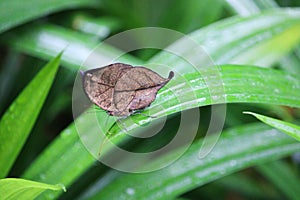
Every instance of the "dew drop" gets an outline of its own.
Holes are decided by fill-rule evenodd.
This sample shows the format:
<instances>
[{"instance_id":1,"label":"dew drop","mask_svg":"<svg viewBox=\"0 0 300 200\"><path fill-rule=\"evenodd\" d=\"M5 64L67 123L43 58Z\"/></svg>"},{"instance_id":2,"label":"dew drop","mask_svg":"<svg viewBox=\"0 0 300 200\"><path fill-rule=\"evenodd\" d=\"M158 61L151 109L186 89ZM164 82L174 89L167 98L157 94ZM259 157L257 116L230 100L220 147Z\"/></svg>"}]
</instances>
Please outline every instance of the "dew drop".
<instances>
[{"instance_id":1,"label":"dew drop","mask_svg":"<svg viewBox=\"0 0 300 200\"><path fill-rule=\"evenodd\" d=\"M134 195L135 194L135 190L132 188L127 188L126 191L126 193L130 195Z\"/></svg>"},{"instance_id":2,"label":"dew drop","mask_svg":"<svg viewBox=\"0 0 300 200\"><path fill-rule=\"evenodd\" d=\"M230 162L230 166L234 167L235 165L236 167L237 161L235 160L231 160Z\"/></svg>"}]
</instances>

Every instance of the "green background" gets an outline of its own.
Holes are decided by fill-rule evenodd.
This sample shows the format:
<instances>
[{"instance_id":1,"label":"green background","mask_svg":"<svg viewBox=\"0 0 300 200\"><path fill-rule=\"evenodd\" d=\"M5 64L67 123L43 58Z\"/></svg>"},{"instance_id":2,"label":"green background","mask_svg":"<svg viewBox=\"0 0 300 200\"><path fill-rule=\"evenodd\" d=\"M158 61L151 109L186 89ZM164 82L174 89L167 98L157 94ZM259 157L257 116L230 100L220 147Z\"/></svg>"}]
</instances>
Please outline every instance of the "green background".
<instances>
[{"instance_id":1,"label":"green background","mask_svg":"<svg viewBox=\"0 0 300 200\"><path fill-rule=\"evenodd\" d=\"M296 0L200 0L164 0L160 1L134 0L118 1L101 0L29 1L3 0L0 4L0 42L1 46L0 75L0 195L5 194L4 199L205 199L223 199L227 198L248 199L297 199L300 195L299 167L300 135L299 121L300 115L300 2ZM123 31L143 27L157 27L168 28L188 35L197 43L204 46L219 70L223 82L225 98L222 102L214 102L205 83L205 75L189 71L189 65L170 53L155 49L139 50L125 54L119 61L134 65L152 63L161 63L176 71L180 71L184 79L175 79L170 82L169 88L163 88L154 103L144 111L154 116L160 111L160 105L168 109L168 119L163 130L155 137L145 140L136 140L126 135L123 129L113 124L114 119L107 120L108 116L105 112L96 112L100 125L106 130L110 129L114 134L109 137L116 144L135 152L147 152L161 147L168 143L177 131L181 110L199 109L201 117L196 138L191 146L180 159L163 169L149 173L135 174L121 172L101 164L90 154L82 143L76 130L72 110L72 91L74 82L81 64L86 58L82 50L92 51L101 41ZM223 130L216 146L208 156L200 161L198 154L210 122L211 107L217 103L226 104L226 118ZM141 126L155 120L138 114L123 122L133 134L142 131ZM97 126L83 114L74 119L82 124L87 134L96 130ZM101 46L102 57L119 55L122 50L107 44ZM185 54L198 58L188 44L182 43L182 49ZM173 152L149 163L153 166L163 164ZM174 88L178 95L186 97L186 101L179 103L170 90ZM178 87L178 82L182 81L194 89L191 93L186 86ZM107 147L102 153L106 156L115 156ZM197 65L205 64L205 60L197 59ZM152 68L159 73L164 73L164 69ZM194 104L188 103L188 99L197 99ZM249 110L255 117L242 113Z\"/></svg>"}]
</instances>

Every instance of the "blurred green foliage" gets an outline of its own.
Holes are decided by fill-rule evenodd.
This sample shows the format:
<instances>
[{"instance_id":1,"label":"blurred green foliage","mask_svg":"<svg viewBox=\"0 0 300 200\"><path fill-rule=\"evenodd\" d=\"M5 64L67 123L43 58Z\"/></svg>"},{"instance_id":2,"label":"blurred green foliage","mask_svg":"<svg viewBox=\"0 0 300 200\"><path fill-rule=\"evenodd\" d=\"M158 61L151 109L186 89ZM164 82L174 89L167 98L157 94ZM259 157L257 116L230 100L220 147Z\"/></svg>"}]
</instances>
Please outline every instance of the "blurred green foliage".
<instances>
[{"instance_id":1,"label":"blurred green foliage","mask_svg":"<svg viewBox=\"0 0 300 200\"><path fill-rule=\"evenodd\" d=\"M0 124L5 128L0 128L0 156L5 154L8 145L17 159L0 157L2 178L18 177L20 182L10 182L3 178L1 184L11 184L0 188L0 194L4 191L11 193L24 186L23 179L33 180L33 188L25 188L34 195L34 191L41 186L39 199L223 199L228 198L251 199L297 199L299 195L299 160L297 156L300 149L299 142L286 134L288 127L298 127L300 115L300 76L300 3L296 0L164 0L160 1L134 0L120 1L96 0L38 1L3 0L0 4L0 42L1 46L0 77ZM134 139L124 134L124 129L114 123L115 119L109 119L105 112L97 112L99 123L106 130L111 129L115 134L111 139L114 143L136 152L147 152L167 144L176 133L181 116L179 110L199 109L201 117L196 138L188 151L175 162L167 167L150 173L135 174L125 173L112 169L97 161L80 140L74 121L74 116L82 125L89 142L98 148L99 140L91 136L98 126L92 123L88 115L77 113L73 116L72 106L76 106L72 92L79 68L97 45L99 51L95 55L106 60L121 54L123 50L113 44L98 45L104 40L124 31L143 27L162 27L188 34L195 42L203 46L218 68L224 84L226 99L221 102L214 102L205 83L205 76L190 70L189 63L165 51L156 49L142 49L124 54L118 61L136 65L151 63L160 63L171 68L165 68L149 65L153 70L163 74L171 70L178 71L182 74L183 80L176 77L167 88L163 89L154 103L144 111L154 116L168 116L164 129L156 136L150 139ZM37 79L39 70L62 51L64 51L54 82L44 103L35 90L28 93L26 101L33 109L19 109L13 114L17 116L37 116L37 118L21 125L17 117L7 118L8 109L30 81ZM224 129L212 154L202 160L197 157L210 122L211 108L215 103L227 103ZM155 120L141 115L134 115L123 122L131 133L140 133L144 125ZM196 53L188 44L183 42L180 50L186 55L194 58L198 65L207 65L206 60ZM248 115L244 115L242 111L249 111L279 119L280 121L266 121L271 127ZM187 97L179 109L176 98L172 94L172 89L180 96ZM168 155L163 155L148 165L154 165L166 162ZM11 141L17 138L17 132L26 140L26 144ZM101 152L106 156L115 156L108 147ZM161 105L168 109L167 113L160 115ZM67 191L60 190L57 184L63 184ZM20 195L11 199L26 199ZM41 103L43 106L38 116L38 108ZM10 124L14 129L10 129L4 124ZM46 79L40 78L40 86ZM198 100L190 104L189 99ZM191 93L188 86L195 88ZM162 41L172 41L165 37ZM152 38L143 38L146 42Z\"/></svg>"}]
</instances>

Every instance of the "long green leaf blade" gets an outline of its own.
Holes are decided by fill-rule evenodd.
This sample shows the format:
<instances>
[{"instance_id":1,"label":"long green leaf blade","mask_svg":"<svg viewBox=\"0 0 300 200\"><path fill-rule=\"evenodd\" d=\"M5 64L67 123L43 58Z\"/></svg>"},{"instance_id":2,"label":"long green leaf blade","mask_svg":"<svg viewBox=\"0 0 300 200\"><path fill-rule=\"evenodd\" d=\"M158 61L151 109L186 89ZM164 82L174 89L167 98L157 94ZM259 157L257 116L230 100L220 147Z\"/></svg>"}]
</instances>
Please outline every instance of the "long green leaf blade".
<instances>
[{"instance_id":1,"label":"long green leaf blade","mask_svg":"<svg viewBox=\"0 0 300 200\"><path fill-rule=\"evenodd\" d=\"M296 107L300 107L300 81L298 78L277 70L261 68L253 66L227 65L219 66L219 71L224 89L224 93L218 94L222 97L225 96L220 103L259 103L281 105ZM214 104L209 88L205 82L205 77L201 77L198 73L191 73L184 76L184 80L187 80L186 84L174 84L170 83L169 89L163 89L156 100L151 106L151 107L144 110L149 111L150 115L157 116L161 115L161 106L166 105L167 110L164 111L164 115L174 113L193 108ZM126 127L126 131L130 131L134 129L137 131L140 125L154 119L148 118L145 121L145 116L135 115L123 120L122 122ZM116 133L111 137L116 143L120 142L126 137L125 130L118 126L114 126L111 132ZM178 102L178 97L195 97L185 102ZM142 119L143 121L138 124L134 122ZM101 127L106 125L101 123Z\"/></svg>"},{"instance_id":2,"label":"long green leaf blade","mask_svg":"<svg viewBox=\"0 0 300 200\"><path fill-rule=\"evenodd\" d=\"M57 0L48 1L30 0L25 1L21 2L18 0L2 0L0 3L0 33L1 33L9 29L29 21L39 17L41 17L57 11L74 8L79 7L91 7L97 5L97 0L67 0L63 1Z\"/></svg>"},{"instance_id":3,"label":"long green leaf blade","mask_svg":"<svg viewBox=\"0 0 300 200\"><path fill-rule=\"evenodd\" d=\"M35 77L26 87L11 105L2 117L0 123L0 177L5 177L9 171L12 165L17 157L25 142L35 122L45 100L57 72L59 65L61 54L60 54L47 64Z\"/></svg>"},{"instance_id":4,"label":"long green leaf blade","mask_svg":"<svg viewBox=\"0 0 300 200\"><path fill-rule=\"evenodd\" d=\"M72 123L71 125L61 132L61 133L55 141L51 143L49 147L43 152L43 156L36 159L34 163L27 169L25 173L22 177L28 179L38 180L49 183L54 184L59 182L65 184L63 185L68 185L89 167L95 160L92 156L87 150L82 143L80 139L75 126ZM64 152L64 156L60 156L57 160L57 153ZM87 127L93 124L84 122ZM77 120L82 120L80 116ZM75 157L71 155L77 155ZM61 175L54 175L59 174ZM52 150L55 149L55 151Z\"/></svg>"},{"instance_id":5,"label":"long green leaf blade","mask_svg":"<svg viewBox=\"0 0 300 200\"><path fill-rule=\"evenodd\" d=\"M127 198L136 199L171 199L185 192L209 182L237 171L261 163L284 157L300 150L300 144L294 140L281 133L275 129L271 129L264 125L257 124L234 128L223 133L213 151L206 157L202 159L199 158L199 152L202 142L197 142L192 144L187 152L178 160L167 167L154 172L141 174L125 174L125 173L90 199L97 199L101 198L108 199L129 199Z\"/></svg>"},{"instance_id":6,"label":"long green leaf blade","mask_svg":"<svg viewBox=\"0 0 300 200\"><path fill-rule=\"evenodd\" d=\"M252 115L261 121L283 132L299 141L300 141L300 126L280 120L269 117L255 113L251 112L245 112L243 113ZM299 98L298 101L300 100Z\"/></svg>"},{"instance_id":7,"label":"long green leaf blade","mask_svg":"<svg viewBox=\"0 0 300 200\"><path fill-rule=\"evenodd\" d=\"M40 194L46 190L65 190L64 186L60 185L51 185L32 181L23 179L11 178L8 178L4 179L0 179L0 189L1 199L4 200L23 200L34 199Z\"/></svg>"}]
</instances>

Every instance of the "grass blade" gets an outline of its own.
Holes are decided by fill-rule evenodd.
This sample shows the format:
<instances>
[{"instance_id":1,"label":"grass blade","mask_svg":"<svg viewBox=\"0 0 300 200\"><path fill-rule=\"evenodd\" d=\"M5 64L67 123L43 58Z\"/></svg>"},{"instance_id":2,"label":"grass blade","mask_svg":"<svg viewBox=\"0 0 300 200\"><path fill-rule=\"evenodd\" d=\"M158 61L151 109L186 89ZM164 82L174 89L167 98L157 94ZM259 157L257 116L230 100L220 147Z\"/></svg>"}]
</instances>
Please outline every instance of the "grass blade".
<instances>
[{"instance_id":1,"label":"grass blade","mask_svg":"<svg viewBox=\"0 0 300 200\"><path fill-rule=\"evenodd\" d=\"M188 151L178 160L171 165L155 172L140 174L128 174L124 173L113 182L97 194L89 199L99 199L100 197L106 199L112 199L116 198L121 199L138 199L142 198L147 199L171 199L185 192L209 182L242 169L265 162L284 157L300 150L300 144L294 140L281 133L275 129L272 129L264 125L257 124L255 125L245 125L241 127L237 127L223 133L222 134L216 146L210 154L205 159L199 159L199 150L201 146L201 141L192 144ZM163 158L160 159L163 163Z\"/></svg>"},{"instance_id":2,"label":"grass blade","mask_svg":"<svg viewBox=\"0 0 300 200\"><path fill-rule=\"evenodd\" d=\"M228 65L224 65L219 68L220 75L222 78L224 89L224 94L217 94L221 96L225 96L220 103L256 103L280 105L284 105L294 107L300 107L300 81L298 78L277 70L261 68L252 66ZM176 83L175 81L171 82L168 89L163 88L159 94L157 99L150 107L145 109L145 112L154 116L167 115L197 107L205 106L214 104L209 89L205 83L205 77L201 77L198 73L192 73L184 76L185 84ZM123 120L122 122L127 128L127 132L136 129L144 123L146 123L153 119L149 118L145 119L145 117L140 115L135 115ZM122 130L119 126L115 126L111 129L111 133L114 133L111 138L117 143L122 141L126 137L125 130ZM179 102L177 98L182 96L186 97L186 102ZM162 113L162 105L165 109ZM106 125L100 123L101 127ZM134 122L140 122L138 124Z\"/></svg>"},{"instance_id":3,"label":"grass blade","mask_svg":"<svg viewBox=\"0 0 300 200\"><path fill-rule=\"evenodd\" d=\"M280 120L269 117L255 113L251 112L245 112L243 113L252 115L258 119L266 124L271 126L283 132L297 140L300 141L300 126Z\"/></svg>"},{"instance_id":4,"label":"grass blade","mask_svg":"<svg viewBox=\"0 0 300 200\"><path fill-rule=\"evenodd\" d=\"M2 117L0 123L0 177L5 177L13 164L26 140L35 122L44 102L46 98L53 81L59 65L61 54L60 54L47 64L36 76L27 86L11 105Z\"/></svg>"},{"instance_id":5,"label":"grass blade","mask_svg":"<svg viewBox=\"0 0 300 200\"><path fill-rule=\"evenodd\" d=\"M1 199L4 200L12 200L17 199L21 200L34 199L40 194L46 190L65 190L64 186L60 185L51 185L33 181L21 179L13 178L8 178L4 179L0 179L0 189Z\"/></svg>"}]
</instances>

